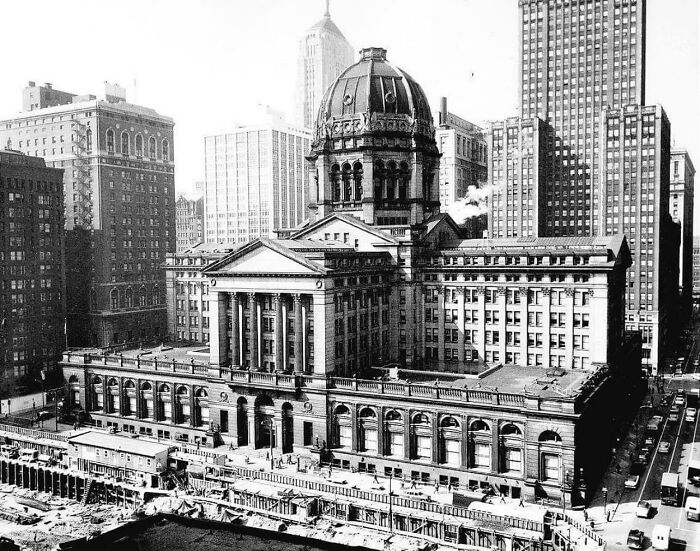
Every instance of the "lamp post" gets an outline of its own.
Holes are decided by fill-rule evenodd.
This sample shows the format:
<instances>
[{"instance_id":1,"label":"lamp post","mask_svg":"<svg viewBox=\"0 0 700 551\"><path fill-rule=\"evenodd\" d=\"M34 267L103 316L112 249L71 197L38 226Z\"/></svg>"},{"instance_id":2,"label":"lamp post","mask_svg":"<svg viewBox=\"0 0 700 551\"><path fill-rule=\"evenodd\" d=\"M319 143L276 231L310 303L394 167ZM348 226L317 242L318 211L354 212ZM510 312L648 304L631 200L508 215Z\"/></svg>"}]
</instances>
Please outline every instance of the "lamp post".
<instances>
[{"instance_id":1,"label":"lamp post","mask_svg":"<svg viewBox=\"0 0 700 551\"><path fill-rule=\"evenodd\" d=\"M607 509L606 511L607 503L607 499L608 491L607 487L603 487L602 489L602 493L604 501L604 517L607 518Z\"/></svg>"},{"instance_id":2,"label":"lamp post","mask_svg":"<svg viewBox=\"0 0 700 551\"><path fill-rule=\"evenodd\" d=\"M562 493L562 505L563 509L562 512L565 513L566 511L566 492L570 485L570 471L566 469L564 481L561 487Z\"/></svg>"},{"instance_id":3,"label":"lamp post","mask_svg":"<svg viewBox=\"0 0 700 551\"><path fill-rule=\"evenodd\" d=\"M393 479L392 473L389 473L389 514L388 523L390 534L393 534L393 511L392 507L393 503L392 484L392 477Z\"/></svg>"},{"instance_id":4,"label":"lamp post","mask_svg":"<svg viewBox=\"0 0 700 551\"><path fill-rule=\"evenodd\" d=\"M274 468L274 461L273 457L274 447L274 430L275 432L274 421L272 417L262 423L269 422L270 428L269 433L270 455L270 466L271 472Z\"/></svg>"}]
</instances>

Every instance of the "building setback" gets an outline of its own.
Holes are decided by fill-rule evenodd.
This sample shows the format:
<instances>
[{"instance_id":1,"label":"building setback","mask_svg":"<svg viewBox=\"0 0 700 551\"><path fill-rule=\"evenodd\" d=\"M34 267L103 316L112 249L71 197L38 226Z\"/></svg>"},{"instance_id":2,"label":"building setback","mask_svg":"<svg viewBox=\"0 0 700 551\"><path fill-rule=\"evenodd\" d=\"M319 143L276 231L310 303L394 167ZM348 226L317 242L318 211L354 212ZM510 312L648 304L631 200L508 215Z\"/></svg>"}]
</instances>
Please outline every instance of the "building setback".
<instances>
[{"instance_id":1,"label":"building setback","mask_svg":"<svg viewBox=\"0 0 700 551\"><path fill-rule=\"evenodd\" d=\"M65 343L65 289L63 197L63 169L47 168L43 159L28 156L16 151L0 150L0 366L0 391L3 395L14 394L25 389L39 378L39 370L50 371L55 369Z\"/></svg>"},{"instance_id":2,"label":"building setback","mask_svg":"<svg viewBox=\"0 0 700 551\"><path fill-rule=\"evenodd\" d=\"M645 79L646 0L577 0L568 4L557 0L520 0L520 57L521 61L520 98L521 116L526 119L538 117L546 121L549 127L546 156L541 182L543 235L555 236L596 234L600 231L601 201L598 192L604 166L596 157L598 150L603 108L618 109L628 104L644 105Z\"/></svg>"},{"instance_id":3,"label":"building setback","mask_svg":"<svg viewBox=\"0 0 700 551\"><path fill-rule=\"evenodd\" d=\"M310 144L310 135L305 131L293 127L284 122L280 115L269 111L267 122L254 126L238 127L231 133L206 137L204 141L205 157L205 214L206 242L235 244L247 242L258 237L273 237L276 230L298 226L306 218L309 199L309 171L305 160Z\"/></svg>"},{"instance_id":4,"label":"building setback","mask_svg":"<svg viewBox=\"0 0 700 551\"><path fill-rule=\"evenodd\" d=\"M0 141L28 155L45 157L48 166L64 167L64 184L67 279L68 345L104 345L164 335L166 326L165 281L162 265L166 254L175 250L175 227L173 121L151 109L127 103L123 89L106 83L105 100L65 93L55 97L56 90L31 84L24 91L24 112L11 119L0 122Z\"/></svg>"},{"instance_id":5,"label":"building setback","mask_svg":"<svg viewBox=\"0 0 700 551\"><path fill-rule=\"evenodd\" d=\"M633 261L627 273L626 320L629 329L642 331L643 341L643 365L655 373L660 363L677 304L678 282L678 229L671 220L669 207L670 124L661 106L627 106L623 109L604 110L600 157L604 167L601 178L601 204L608 208L601 215L601 233L605 235L627 235Z\"/></svg>"},{"instance_id":6,"label":"building setback","mask_svg":"<svg viewBox=\"0 0 700 551\"><path fill-rule=\"evenodd\" d=\"M229 253L235 248L225 244L209 243L198 243L190 248L167 256L165 263L168 313L168 339L178 342L189 342L208 343L210 326L209 311L209 281L203 277L201 271L205 267Z\"/></svg>"},{"instance_id":7,"label":"building setback","mask_svg":"<svg viewBox=\"0 0 700 551\"><path fill-rule=\"evenodd\" d=\"M328 88L342 71L353 62L355 55L353 48L336 25L331 19L328 4L323 18L307 30L303 38L299 41L298 54L297 81L297 97L296 102L300 110L298 122L303 128L310 129L314 126L322 98Z\"/></svg>"},{"instance_id":8,"label":"building setback","mask_svg":"<svg viewBox=\"0 0 700 551\"><path fill-rule=\"evenodd\" d=\"M671 151L670 196L669 211L674 221L681 223L681 238L679 272L679 288L681 295L681 306L682 312L686 317L690 312L692 302L693 280L693 243L694 199L694 180L695 170L691 159L687 151L677 149Z\"/></svg>"},{"instance_id":9,"label":"building setback","mask_svg":"<svg viewBox=\"0 0 700 551\"><path fill-rule=\"evenodd\" d=\"M176 241L177 239L176 251L179 252L185 251L195 245L204 241L204 198L200 197L196 199L189 199L181 194L177 199L175 204L176 212Z\"/></svg>"}]
</instances>

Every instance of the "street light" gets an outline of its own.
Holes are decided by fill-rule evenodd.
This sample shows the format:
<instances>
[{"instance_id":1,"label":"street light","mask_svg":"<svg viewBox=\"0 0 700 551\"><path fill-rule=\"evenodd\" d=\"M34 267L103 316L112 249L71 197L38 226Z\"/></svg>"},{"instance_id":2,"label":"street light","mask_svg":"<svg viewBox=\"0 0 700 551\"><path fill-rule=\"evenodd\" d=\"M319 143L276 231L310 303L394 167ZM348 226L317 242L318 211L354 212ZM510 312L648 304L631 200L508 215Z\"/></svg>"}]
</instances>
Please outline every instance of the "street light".
<instances>
[{"instance_id":1,"label":"street light","mask_svg":"<svg viewBox=\"0 0 700 551\"><path fill-rule=\"evenodd\" d=\"M566 469L564 482L561 487L562 491L562 499L563 513L567 512L566 511L566 492L570 485L570 471Z\"/></svg>"},{"instance_id":2,"label":"street light","mask_svg":"<svg viewBox=\"0 0 700 551\"><path fill-rule=\"evenodd\" d=\"M270 428L269 434L270 452L270 466L271 472L274 468L274 461L273 457L274 445L274 430L275 432L274 420L270 418L261 422L264 424L269 422Z\"/></svg>"},{"instance_id":3,"label":"street light","mask_svg":"<svg viewBox=\"0 0 700 551\"><path fill-rule=\"evenodd\" d=\"M607 503L607 499L608 491L607 487L603 487L602 489L602 493L604 501L604 518L607 518L607 509L606 511Z\"/></svg>"}]
</instances>

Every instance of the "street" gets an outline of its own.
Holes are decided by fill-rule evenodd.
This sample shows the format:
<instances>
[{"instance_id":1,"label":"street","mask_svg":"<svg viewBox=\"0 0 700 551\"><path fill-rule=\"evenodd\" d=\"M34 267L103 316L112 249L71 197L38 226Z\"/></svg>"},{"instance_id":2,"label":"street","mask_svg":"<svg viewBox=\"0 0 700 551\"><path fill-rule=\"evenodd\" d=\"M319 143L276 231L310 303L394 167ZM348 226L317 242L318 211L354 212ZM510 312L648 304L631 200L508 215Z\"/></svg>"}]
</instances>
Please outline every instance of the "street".
<instances>
[{"instance_id":1,"label":"street","mask_svg":"<svg viewBox=\"0 0 700 551\"><path fill-rule=\"evenodd\" d=\"M700 523L687 520L684 507L686 499L691 495L700 495L700 488L686 484L689 462L693 446L699 446L698 415L692 423L685 420L686 405L681 406L678 421L669 421L669 412L673 404L673 398L678 390L689 392L700 389L700 369L694 366L694 362L699 356L698 331L694 328L692 344L683 365L684 375L665 375L660 393L652 382L645 403L640 410L624 441L620 443L617 453L587 512L587 517L594 520L611 549L627 549L627 536L631 528L642 530L645 535L645 550L651 547L650 537L655 525L664 524L671 527L672 548L676 551L689 550L700 550ZM658 438L650 449L650 459L646 469L642 472L637 489L625 488L624 483L629 476L633 461L646 436L645 427L652 416L661 416L663 420ZM679 474L681 490L681 504L677 506L662 504L660 499L662 474L667 472ZM641 500L649 501L653 507L650 518L638 518L635 513L637 503ZM665 452L659 452L660 442L668 442L670 448ZM603 488L607 489L607 496L603 496ZM665 395L667 403L661 404Z\"/></svg>"}]
</instances>

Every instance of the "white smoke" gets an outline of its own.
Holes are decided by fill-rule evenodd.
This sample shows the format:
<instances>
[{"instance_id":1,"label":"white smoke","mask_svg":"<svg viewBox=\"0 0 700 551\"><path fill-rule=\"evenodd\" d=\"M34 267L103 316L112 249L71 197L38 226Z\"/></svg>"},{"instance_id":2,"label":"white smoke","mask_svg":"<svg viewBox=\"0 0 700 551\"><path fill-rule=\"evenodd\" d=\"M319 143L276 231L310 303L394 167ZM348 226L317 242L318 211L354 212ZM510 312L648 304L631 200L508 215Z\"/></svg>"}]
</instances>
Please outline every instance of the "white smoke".
<instances>
[{"instance_id":1,"label":"white smoke","mask_svg":"<svg viewBox=\"0 0 700 551\"><path fill-rule=\"evenodd\" d=\"M490 195L502 187L503 183L495 183L479 187L471 184L468 188L466 196L450 205L446 211L458 225L462 225L469 218L477 217L484 214L488 213L489 208L486 202Z\"/></svg>"}]
</instances>

